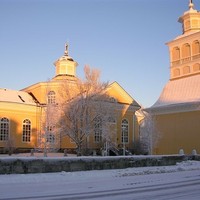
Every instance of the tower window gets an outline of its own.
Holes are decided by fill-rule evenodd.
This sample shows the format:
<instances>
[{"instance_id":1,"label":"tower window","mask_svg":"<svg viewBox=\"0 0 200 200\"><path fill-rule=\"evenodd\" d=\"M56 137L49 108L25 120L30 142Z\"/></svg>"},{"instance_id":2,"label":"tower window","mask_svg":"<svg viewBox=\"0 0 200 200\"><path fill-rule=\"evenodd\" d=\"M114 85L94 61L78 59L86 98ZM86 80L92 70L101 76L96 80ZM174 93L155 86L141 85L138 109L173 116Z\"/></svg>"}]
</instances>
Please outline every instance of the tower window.
<instances>
[{"instance_id":1,"label":"tower window","mask_svg":"<svg viewBox=\"0 0 200 200\"><path fill-rule=\"evenodd\" d=\"M200 64L198 63L196 63L193 67L193 71L196 72L200 71Z\"/></svg>"},{"instance_id":2,"label":"tower window","mask_svg":"<svg viewBox=\"0 0 200 200\"><path fill-rule=\"evenodd\" d=\"M193 55L195 55L200 54L200 45L199 41L194 41L192 45L192 49Z\"/></svg>"},{"instance_id":3,"label":"tower window","mask_svg":"<svg viewBox=\"0 0 200 200\"><path fill-rule=\"evenodd\" d=\"M189 66L185 66L183 69L183 74L187 74L190 73L190 67Z\"/></svg>"},{"instance_id":4,"label":"tower window","mask_svg":"<svg viewBox=\"0 0 200 200\"><path fill-rule=\"evenodd\" d=\"M173 48L172 53L172 61L176 61L180 60L180 49L178 47L174 47L176 48Z\"/></svg>"},{"instance_id":5,"label":"tower window","mask_svg":"<svg viewBox=\"0 0 200 200\"><path fill-rule=\"evenodd\" d=\"M186 58L190 57L190 46L187 42L187 44L184 44L182 48L182 58Z\"/></svg>"},{"instance_id":6,"label":"tower window","mask_svg":"<svg viewBox=\"0 0 200 200\"><path fill-rule=\"evenodd\" d=\"M180 69L175 69L173 72L174 77L180 76Z\"/></svg>"}]
</instances>

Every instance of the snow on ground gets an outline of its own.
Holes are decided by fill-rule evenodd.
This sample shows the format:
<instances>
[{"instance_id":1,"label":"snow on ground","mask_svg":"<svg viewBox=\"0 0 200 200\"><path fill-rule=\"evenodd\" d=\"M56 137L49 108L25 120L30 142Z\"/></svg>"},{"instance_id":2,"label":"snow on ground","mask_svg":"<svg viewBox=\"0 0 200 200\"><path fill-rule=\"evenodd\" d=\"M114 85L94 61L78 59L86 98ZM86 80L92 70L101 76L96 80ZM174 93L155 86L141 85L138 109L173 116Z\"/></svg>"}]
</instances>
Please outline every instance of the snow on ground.
<instances>
[{"instance_id":1,"label":"snow on ground","mask_svg":"<svg viewBox=\"0 0 200 200\"><path fill-rule=\"evenodd\" d=\"M27 157L32 158L39 158L44 157L44 154L42 153L37 153L39 152L35 153L34 152L34 156L31 156L31 153L25 153L13 154L10 156L7 155L9 154L0 154L0 158L6 158L4 157L9 158L18 157L22 158L23 156L23 158ZM47 157L55 158L60 157L64 157L64 153L59 153L55 152L57 153L49 153L48 152ZM68 157L76 157L76 155L74 154L67 154Z\"/></svg>"},{"instance_id":2,"label":"snow on ground","mask_svg":"<svg viewBox=\"0 0 200 200\"><path fill-rule=\"evenodd\" d=\"M195 187L190 190L194 191L196 195L200 195L200 181L198 181L200 176L200 161L183 161L185 162L178 163L174 166L148 167L128 168L124 169L108 170L81 171L77 172L42 173L43 174L22 174L0 175L0 199L8 200L9 199L42 199L40 200L49 199L105 199L122 199L126 196L126 199L141 199L139 198L133 198L133 195L145 195L149 196L150 194L144 193L144 188L152 187L150 191L155 191L152 195L158 195L154 193L163 191L154 187L168 188L172 189L177 188L174 192L176 195L178 190L181 194L185 192L185 188L180 191L180 183L184 183L182 187L186 187L186 181L190 181L187 185L188 189L190 186ZM193 195L193 199L199 199L193 194L187 194L187 198L173 198L176 199L188 199L189 195ZM138 192L142 189L143 193ZM146 193L149 189L145 189ZM166 197L161 199L168 199Z\"/></svg>"},{"instance_id":3,"label":"snow on ground","mask_svg":"<svg viewBox=\"0 0 200 200\"><path fill-rule=\"evenodd\" d=\"M27 174L20 174L4 175L0 175L0 186L1 184L10 183L30 183L47 182L52 181L56 182L68 180L69 181L78 181L90 178L121 177L131 176L144 175L150 174L171 173L179 172L183 171L200 170L200 161L185 161L172 166L148 167L126 168L126 169L104 170L83 171L73 172L67 172L49 173Z\"/></svg>"}]
</instances>

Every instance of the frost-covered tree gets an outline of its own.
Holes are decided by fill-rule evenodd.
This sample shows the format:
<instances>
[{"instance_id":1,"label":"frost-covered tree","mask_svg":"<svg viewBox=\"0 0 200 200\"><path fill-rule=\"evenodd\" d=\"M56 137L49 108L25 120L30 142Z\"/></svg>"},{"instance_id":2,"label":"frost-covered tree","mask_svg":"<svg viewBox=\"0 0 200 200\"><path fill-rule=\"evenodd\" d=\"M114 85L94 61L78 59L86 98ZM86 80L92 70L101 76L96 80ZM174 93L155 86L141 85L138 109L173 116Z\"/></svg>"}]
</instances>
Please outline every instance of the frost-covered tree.
<instances>
[{"instance_id":1,"label":"frost-covered tree","mask_svg":"<svg viewBox=\"0 0 200 200\"><path fill-rule=\"evenodd\" d=\"M140 143L144 152L148 152L148 154L152 154L153 152L153 150L156 146L160 138L160 134L157 127L156 123L155 116L149 112L149 113L143 110L142 112L144 116L144 118L140 126Z\"/></svg>"},{"instance_id":2,"label":"frost-covered tree","mask_svg":"<svg viewBox=\"0 0 200 200\"><path fill-rule=\"evenodd\" d=\"M106 92L109 86L108 82L104 83L100 82L100 72L95 69L91 69L88 65L84 69L85 76L85 80L78 79L74 81L63 83L62 87L60 91L59 103L60 117L58 123L59 131L62 136L69 136L75 143L77 147L77 153L81 156L83 149L83 144L87 144L87 140L90 135L98 132L99 136L98 140L103 140L107 141L111 140L111 136L112 132L109 125L110 123L111 117L115 116L115 104L107 94Z\"/></svg>"},{"instance_id":3,"label":"frost-covered tree","mask_svg":"<svg viewBox=\"0 0 200 200\"><path fill-rule=\"evenodd\" d=\"M8 138L5 142L4 152L5 151L7 151L9 155L12 155L16 148L16 142L15 137L11 136L9 137Z\"/></svg>"},{"instance_id":4,"label":"frost-covered tree","mask_svg":"<svg viewBox=\"0 0 200 200\"><path fill-rule=\"evenodd\" d=\"M49 152L53 152L57 151L60 147L60 135L58 131L57 130L56 123L58 119L59 115L57 102L56 101L56 95L54 91L51 87L50 85L50 81L47 82L46 93L46 105L44 105L43 110L43 114L41 118L41 131L39 135L38 136L38 144L37 149L39 149L43 151L44 152L44 156L47 156L48 151Z\"/></svg>"},{"instance_id":5,"label":"frost-covered tree","mask_svg":"<svg viewBox=\"0 0 200 200\"><path fill-rule=\"evenodd\" d=\"M43 149L44 155L45 156L47 156L47 153L50 152L55 152L60 149L60 135L57 129L56 124L57 121L59 116L57 110L57 105L55 104L47 104L46 108L45 109L45 119L42 125L42 128L43 132L40 136L39 140L40 148Z\"/></svg>"},{"instance_id":6,"label":"frost-covered tree","mask_svg":"<svg viewBox=\"0 0 200 200\"><path fill-rule=\"evenodd\" d=\"M113 99L108 96L103 96L103 98L97 101L96 104L93 109L94 109L94 113L93 118L94 116L94 121L92 127L92 132L94 133L95 141L101 142L101 146L104 153L104 155L108 155L110 150L116 147L116 127L117 109L116 111L117 106L117 102Z\"/></svg>"}]
</instances>

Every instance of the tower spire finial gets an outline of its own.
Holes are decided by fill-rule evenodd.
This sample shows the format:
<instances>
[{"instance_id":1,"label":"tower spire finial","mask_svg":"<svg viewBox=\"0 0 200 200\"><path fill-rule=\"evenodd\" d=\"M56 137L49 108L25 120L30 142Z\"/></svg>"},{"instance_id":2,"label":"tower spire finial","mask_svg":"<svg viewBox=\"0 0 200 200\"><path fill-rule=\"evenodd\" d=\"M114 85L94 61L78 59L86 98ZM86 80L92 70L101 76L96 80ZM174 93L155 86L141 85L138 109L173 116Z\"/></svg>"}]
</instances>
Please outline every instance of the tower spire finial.
<instances>
[{"instance_id":1,"label":"tower spire finial","mask_svg":"<svg viewBox=\"0 0 200 200\"><path fill-rule=\"evenodd\" d=\"M67 56L68 56L68 52L69 44L67 42L65 45L65 50L64 55Z\"/></svg>"},{"instance_id":2,"label":"tower spire finial","mask_svg":"<svg viewBox=\"0 0 200 200\"><path fill-rule=\"evenodd\" d=\"M194 5L192 0L189 0L189 8L190 10L194 8Z\"/></svg>"}]
</instances>

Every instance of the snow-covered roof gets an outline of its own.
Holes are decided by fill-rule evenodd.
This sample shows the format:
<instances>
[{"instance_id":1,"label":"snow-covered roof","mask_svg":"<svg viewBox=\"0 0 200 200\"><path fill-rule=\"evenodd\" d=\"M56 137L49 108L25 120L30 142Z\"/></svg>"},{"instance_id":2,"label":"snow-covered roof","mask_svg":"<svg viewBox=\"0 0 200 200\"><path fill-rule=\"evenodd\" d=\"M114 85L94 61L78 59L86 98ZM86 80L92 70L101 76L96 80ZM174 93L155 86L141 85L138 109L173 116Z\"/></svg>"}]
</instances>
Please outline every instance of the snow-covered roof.
<instances>
[{"instance_id":1,"label":"snow-covered roof","mask_svg":"<svg viewBox=\"0 0 200 200\"><path fill-rule=\"evenodd\" d=\"M26 92L22 91L13 90L0 88L0 102L10 102L19 103L23 104L36 105L36 104L32 96Z\"/></svg>"},{"instance_id":2,"label":"snow-covered roof","mask_svg":"<svg viewBox=\"0 0 200 200\"><path fill-rule=\"evenodd\" d=\"M167 83L162 92L158 100L157 101L150 109L153 108L159 108L169 106L167 107L171 106L191 104L195 104L200 103L200 74L198 75L196 75L187 77L180 79L172 80Z\"/></svg>"}]
</instances>

